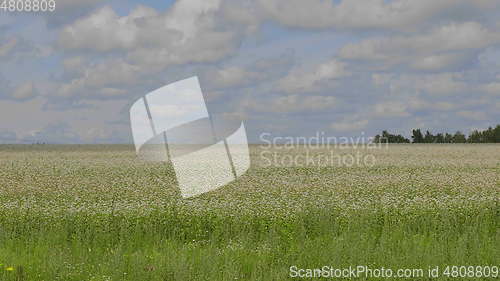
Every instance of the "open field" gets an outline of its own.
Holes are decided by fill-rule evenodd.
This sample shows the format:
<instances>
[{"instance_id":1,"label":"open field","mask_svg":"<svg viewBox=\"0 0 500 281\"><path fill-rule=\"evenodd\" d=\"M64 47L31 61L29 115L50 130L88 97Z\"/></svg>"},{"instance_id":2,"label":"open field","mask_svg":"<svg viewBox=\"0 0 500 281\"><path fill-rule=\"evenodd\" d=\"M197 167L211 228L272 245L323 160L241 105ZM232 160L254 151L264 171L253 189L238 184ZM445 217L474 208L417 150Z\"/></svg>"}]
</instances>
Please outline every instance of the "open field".
<instances>
[{"instance_id":1,"label":"open field","mask_svg":"<svg viewBox=\"0 0 500 281\"><path fill-rule=\"evenodd\" d=\"M243 177L216 191L191 199L181 199L178 193L172 168L162 163L150 163L137 160L132 146L54 146L46 145L24 146L0 145L0 280L139 280L289 280L291 266L302 268L316 268L326 265L341 267L364 265L371 267L422 269L427 273L428 267L455 265L500 265L500 145L414 145L392 145L388 148L371 151L377 160L374 166L350 167L339 165L280 167L267 167L261 163L259 146L251 147L253 166ZM394 278L390 280L494 280L494 278L450 278L442 275L437 278ZM325 150L314 150L316 154L329 153ZM363 277L355 280L383 280Z\"/></svg>"}]
</instances>

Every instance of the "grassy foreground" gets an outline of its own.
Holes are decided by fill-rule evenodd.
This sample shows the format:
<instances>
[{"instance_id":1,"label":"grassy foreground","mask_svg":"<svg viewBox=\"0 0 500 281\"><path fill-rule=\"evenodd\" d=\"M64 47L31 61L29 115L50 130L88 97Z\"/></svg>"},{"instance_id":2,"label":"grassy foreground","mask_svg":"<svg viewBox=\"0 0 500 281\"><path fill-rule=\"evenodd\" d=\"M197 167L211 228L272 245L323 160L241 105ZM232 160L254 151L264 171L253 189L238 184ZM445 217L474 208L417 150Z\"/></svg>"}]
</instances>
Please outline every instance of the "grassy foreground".
<instances>
[{"instance_id":1,"label":"grassy foreground","mask_svg":"<svg viewBox=\"0 0 500 281\"><path fill-rule=\"evenodd\" d=\"M500 145L393 145L387 149L372 151L377 160L375 166L265 167L259 161L259 147L252 147L253 166L243 177L221 189L192 199L181 199L178 193L172 168L164 164L138 161L131 146L0 146L0 280L292 280L290 268L320 268L325 265L337 268L364 266L371 268L423 269L424 276L409 278L391 278L391 280L495 280L495 278L453 278L442 275L436 278L427 277L428 268L452 266L498 266L500 258ZM384 278L363 276L354 280L380 280Z\"/></svg>"}]
</instances>

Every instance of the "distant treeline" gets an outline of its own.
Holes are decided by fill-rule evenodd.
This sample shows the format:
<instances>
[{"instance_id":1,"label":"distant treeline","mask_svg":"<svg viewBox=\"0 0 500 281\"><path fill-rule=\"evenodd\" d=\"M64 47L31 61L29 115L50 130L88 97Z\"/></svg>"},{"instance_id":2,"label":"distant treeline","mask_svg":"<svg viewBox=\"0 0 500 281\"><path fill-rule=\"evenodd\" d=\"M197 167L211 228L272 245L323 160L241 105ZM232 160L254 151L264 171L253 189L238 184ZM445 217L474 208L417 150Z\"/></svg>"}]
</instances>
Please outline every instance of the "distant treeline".
<instances>
[{"instance_id":1,"label":"distant treeline","mask_svg":"<svg viewBox=\"0 0 500 281\"><path fill-rule=\"evenodd\" d=\"M420 129L412 130L411 140L401 135L390 134L389 132L384 130L381 135L376 135L374 139L374 143L500 143L500 125L498 125L494 128L490 127L487 129L482 131L474 130L467 138L466 135L459 131L453 134L447 133L439 133L435 135L427 130L424 135Z\"/></svg>"}]
</instances>

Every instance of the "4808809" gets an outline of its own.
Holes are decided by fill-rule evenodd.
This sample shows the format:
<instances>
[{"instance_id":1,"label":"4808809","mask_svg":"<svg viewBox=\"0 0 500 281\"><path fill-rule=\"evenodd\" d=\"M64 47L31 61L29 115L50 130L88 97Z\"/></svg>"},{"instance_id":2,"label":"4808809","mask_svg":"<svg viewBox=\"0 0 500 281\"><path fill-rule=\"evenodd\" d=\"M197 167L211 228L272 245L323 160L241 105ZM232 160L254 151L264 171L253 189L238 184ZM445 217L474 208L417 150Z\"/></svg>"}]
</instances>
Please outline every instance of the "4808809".
<instances>
[{"instance_id":1,"label":"4808809","mask_svg":"<svg viewBox=\"0 0 500 281\"><path fill-rule=\"evenodd\" d=\"M0 0L0 12L32 12L36 13L39 12L54 12L56 9L56 0Z\"/></svg>"}]
</instances>

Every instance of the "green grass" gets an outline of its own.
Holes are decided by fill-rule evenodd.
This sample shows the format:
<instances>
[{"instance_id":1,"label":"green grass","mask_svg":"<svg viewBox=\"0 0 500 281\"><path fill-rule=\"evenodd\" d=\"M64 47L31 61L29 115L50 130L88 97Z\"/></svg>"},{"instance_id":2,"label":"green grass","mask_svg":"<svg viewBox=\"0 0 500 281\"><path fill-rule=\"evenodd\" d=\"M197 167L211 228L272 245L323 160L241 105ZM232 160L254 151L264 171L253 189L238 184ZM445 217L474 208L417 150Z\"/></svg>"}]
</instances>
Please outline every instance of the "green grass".
<instances>
[{"instance_id":1,"label":"green grass","mask_svg":"<svg viewBox=\"0 0 500 281\"><path fill-rule=\"evenodd\" d=\"M483 265L498 266L500 257L500 214L499 199L500 183L499 146L395 146L386 151L375 152L382 161L373 167L263 167L256 164L240 179L219 190L191 199L180 199L171 168L163 164L137 161L129 146L70 146L0 147L0 280L290 280L290 265L302 268L317 268L327 265L339 268L362 265L372 268L422 268L426 274L428 267L455 265ZM431 279L426 277L390 280L494 280L494 278L449 278L443 276ZM378 278L359 278L358 280L382 280ZM438 162L427 161L426 157L431 157Z\"/></svg>"}]
</instances>

